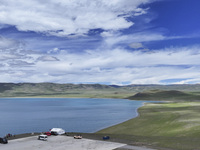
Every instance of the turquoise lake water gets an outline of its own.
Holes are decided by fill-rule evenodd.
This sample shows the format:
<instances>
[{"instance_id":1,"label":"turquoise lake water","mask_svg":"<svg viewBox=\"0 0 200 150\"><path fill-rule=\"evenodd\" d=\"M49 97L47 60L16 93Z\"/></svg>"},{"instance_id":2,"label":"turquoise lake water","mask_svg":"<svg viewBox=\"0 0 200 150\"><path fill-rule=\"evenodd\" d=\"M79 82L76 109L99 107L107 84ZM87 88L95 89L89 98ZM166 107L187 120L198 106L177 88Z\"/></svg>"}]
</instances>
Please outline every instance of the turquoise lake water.
<instances>
[{"instance_id":1,"label":"turquoise lake water","mask_svg":"<svg viewBox=\"0 0 200 150\"><path fill-rule=\"evenodd\" d=\"M143 105L144 101L135 101L123 99L101 99L79 98L0 98L0 136L3 136L9 133L14 134L49 131L50 128L56 127L63 128L67 132L84 132L91 133L110 126L120 123L137 116L137 108Z\"/></svg>"}]
</instances>

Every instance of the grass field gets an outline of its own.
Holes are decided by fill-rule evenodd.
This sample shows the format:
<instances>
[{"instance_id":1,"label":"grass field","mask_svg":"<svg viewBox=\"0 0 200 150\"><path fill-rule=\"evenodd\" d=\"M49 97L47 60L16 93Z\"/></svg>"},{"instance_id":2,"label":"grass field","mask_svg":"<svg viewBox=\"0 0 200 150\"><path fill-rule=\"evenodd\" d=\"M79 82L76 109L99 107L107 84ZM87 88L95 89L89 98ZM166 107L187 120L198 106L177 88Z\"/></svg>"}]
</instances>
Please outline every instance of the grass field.
<instances>
[{"instance_id":1,"label":"grass field","mask_svg":"<svg viewBox=\"0 0 200 150\"><path fill-rule=\"evenodd\" d=\"M154 147L167 148L175 150L199 150L200 148L200 102L184 102L180 103L174 103L152 104L147 104L139 109L140 116L134 119L128 121L97 132L97 133L102 134L107 134L114 138L122 141L126 141L128 144L141 145L147 145Z\"/></svg>"}]
</instances>

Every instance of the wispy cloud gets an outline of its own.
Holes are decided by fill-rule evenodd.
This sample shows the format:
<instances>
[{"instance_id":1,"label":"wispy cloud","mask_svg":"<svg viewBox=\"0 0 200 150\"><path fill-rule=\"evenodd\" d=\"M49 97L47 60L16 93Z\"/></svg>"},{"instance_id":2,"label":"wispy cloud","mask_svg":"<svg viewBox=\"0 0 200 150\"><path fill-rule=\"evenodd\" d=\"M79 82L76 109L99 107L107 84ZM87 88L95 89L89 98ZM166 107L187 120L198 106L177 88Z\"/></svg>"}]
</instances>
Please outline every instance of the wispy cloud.
<instances>
[{"instance_id":1,"label":"wispy cloud","mask_svg":"<svg viewBox=\"0 0 200 150\"><path fill-rule=\"evenodd\" d=\"M104 83L109 81L110 84L119 84L126 83L143 84L162 83L163 80L174 78L175 79L186 79L180 82L188 83L195 80L196 82L200 80L198 76L200 75L198 71L200 67L199 59L200 55L200 46L194 46L192 47L178 47L153 51L151 53L147 52L135 51L132 52L124 49L116 49L112 50L108 49L103 51L99 50L93 51L88 50L81 54L67 52L63 50L59 51L53 56L43 56L43 54L26 54L26 58L22 61L20 57L12 58L13 62L4 62L4 66L1 67L1 80L9 82L11 81L26 82L32 81L37 82L53 82L66 83L70 82L77 83L95 82ZM16 65L20 66L17 69Z\"/></svg>"},{"instance_id":2,"label":"wispy cloud","mask_svg":"<svg viewBox=\"0 0 200 150\"><path fill-rule=\"evenodd\" d=\"M45 55L47 56L42 56L37 59L39 61L59 61L59 59L53 56Z\"/></svg>"},{"instance_id":3,"label":"wispy cloud","mask_svg":"<svg viewBox=\"0 0 200 150\"><path fill-rule=\"evenodd\" d=\"M0 37L0 50L8 49L12 49L13 48L19 47L20 42L19 44L19 42L12 39L5 38L1 36Z\"/></svg>"},{"instance_id":4,"label":"wispy cloud","mask_svg":"<svg viewBox=\"0 0 200 150\"><path fill-rule=\"evenodd\" d=\"M165 35L165 33L161 31L160 32L156 31L148 31L148 30L146 31L138 32L130 34L125 34L117 32L108 32L106 31L102 33L103 38L104 36L103 43L104 41L103 45L109 47L116 47L120 45L128 45L133 48L135 48L130 45L136 43L138 44L139 43L141 44L149 42L156 42L170 40L177 40L186 39L195 38L199 38L200 36L196 34L187 35L183 35L171 36Z\"/></svg>"}]
</instances>

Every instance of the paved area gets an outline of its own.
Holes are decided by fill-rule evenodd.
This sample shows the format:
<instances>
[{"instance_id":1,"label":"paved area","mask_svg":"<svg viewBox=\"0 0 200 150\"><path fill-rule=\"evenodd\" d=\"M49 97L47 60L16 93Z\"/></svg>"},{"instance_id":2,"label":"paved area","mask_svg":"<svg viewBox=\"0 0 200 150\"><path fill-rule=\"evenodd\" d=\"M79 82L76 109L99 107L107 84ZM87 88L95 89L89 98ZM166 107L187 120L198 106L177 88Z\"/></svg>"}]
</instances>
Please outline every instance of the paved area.
<instances>
[{"instance_id":1,"label":"paved area","mask_svg":"<svg viewBox=\"0 0 200 150\"><path fill-rule=\"evenodd\" d=\"M115 149L118 150L154 150L156 149L145 148L147 147L142 147L134 146L126 145L124 146L123 146L119 148Z\"/></svg>"},{"instance_id":2,"label":"paved area","mask_svg":"<svg viewBox=\"0 0 200 150\"><path fill-rule=\"evenodd\" d=\"M31 137L24 138L12 140L7 141L10 143L6 144L0 144L0 150L46 150L92 150L115 150L113 149L120 150L155 150L153 149L142 147L132 146L120 143L104 141L95 140L85 139L74 139L73 137L65 136L49 136L47 141L36 140L38 136L33 136Z\"/></svg>"},{"instance_id":3,"label":"paved area","mask_svg":"<svg viewBox=\"0 0 200 150\"><path fill-rule=\"evenodd\" d=\"M8 144L0 144L0 150L40 150L38 149L45 150L53 150L51 149L60 150L110 150L115 149L119 147L125 146L126 144L117 143L111 142L100 141L87 139L74 139L73 137L63 136L49 136L47 141L43 141L37 140L37 136L32 136L34 137L22 138L23 139L10 140Z\"/></svg>"}]
</instances>

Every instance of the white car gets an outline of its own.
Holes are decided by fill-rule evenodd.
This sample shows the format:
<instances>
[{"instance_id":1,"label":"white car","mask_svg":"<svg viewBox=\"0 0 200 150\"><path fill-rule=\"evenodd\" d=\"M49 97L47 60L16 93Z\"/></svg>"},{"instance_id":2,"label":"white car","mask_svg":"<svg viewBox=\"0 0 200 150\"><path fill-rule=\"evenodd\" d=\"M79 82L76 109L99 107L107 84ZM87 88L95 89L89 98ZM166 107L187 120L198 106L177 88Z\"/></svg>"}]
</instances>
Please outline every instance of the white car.
<instances>
[{"instance_id":1,"label":"white car","mask_svg":"<svg viewBox=\"0 0 200 150\"><path fill-rule=\"evenodd\" d=\"M38 141L39 140L47 141L47 135L39 135L38 137Z\"/></svg>"},{"instance_id":2,"label":"white car","mask_svg":"<svg viewBox=\"0 0 200 150\"><path fill-rule=\"evenodd\" d=\"M75 134L74 139L82 139L82 136L80 135L76 135Z\"/></svg>"}]
</instances>

